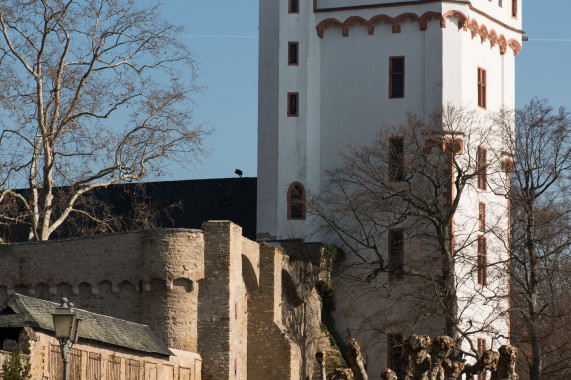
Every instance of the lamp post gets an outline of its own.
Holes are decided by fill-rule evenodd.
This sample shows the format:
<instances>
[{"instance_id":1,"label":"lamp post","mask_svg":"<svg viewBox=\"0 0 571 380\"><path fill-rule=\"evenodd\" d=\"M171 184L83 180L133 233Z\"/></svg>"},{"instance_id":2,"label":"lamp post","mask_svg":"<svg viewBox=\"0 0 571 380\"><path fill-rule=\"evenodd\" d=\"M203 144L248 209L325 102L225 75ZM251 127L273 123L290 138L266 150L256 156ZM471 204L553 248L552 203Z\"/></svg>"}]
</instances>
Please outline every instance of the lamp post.
<instances>
[{"instance_id":1,"label":"lamp post","mask_svg":"<svg viewBox=\"0 0 571 380\"><path fill-rule=\"evenodd\" d=\"M53 318L55 336L59 341L62 353L64 368L64 380L69 380L69 359L71 347L77 342L80 320L73 309L73 304L68 302L67 298L62 298L60 306L56 308L54 313L52 314Z\"/></svg>"}]
</instances>

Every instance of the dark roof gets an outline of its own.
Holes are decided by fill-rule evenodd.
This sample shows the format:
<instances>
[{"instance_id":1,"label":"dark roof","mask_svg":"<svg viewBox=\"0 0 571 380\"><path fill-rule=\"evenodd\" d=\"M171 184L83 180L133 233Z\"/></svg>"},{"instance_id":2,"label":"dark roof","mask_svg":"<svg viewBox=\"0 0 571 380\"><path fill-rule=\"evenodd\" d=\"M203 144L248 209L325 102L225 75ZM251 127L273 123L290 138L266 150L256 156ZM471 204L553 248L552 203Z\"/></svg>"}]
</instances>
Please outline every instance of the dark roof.
<instances>
[{"instance_id":1,"label":"dark roof","mask_svg":"<svg viewBox=\"0 0 571 380\"><path fill-rule=\"evenodd\" d=\"M231 178L114 184L107 187L94 189L81 198L92 199L107 207L110 214L124 221L124 225L114 226L112 230L96 233L104 233L155 228L174 228L201 229L202 223L211 220L229 220L241 227L244 236L252 240L256 238L257 177ZM73 214L52 234L51 239L63 239L94 234L83 232L77 227L92 223L88 218L84 220L80 214ZM29 228L28 224L1 224L0 234L6 242L28 241ZM137 225L140 215L136 211L147 210L152 220L151 225ZM88 211L92 213L101 212L101 207L94 204L95 210ZM85 206L77 203L76 208L81 209ZM18 191L25 195L27 190L23 189ZM108 218L98 215L103 221ZM133 221L136 225L132 225L129 221ZM80 217L81 221L73 220ZM61 188L62 193L67 188Z\"/></svg>"},{"instance_id":2,"label":"dark roof","mask_svg":"<svg viewBox=\"0 0 571 380\"><path fill-rule=\"evenodd\" d=\"M159 339L148 326L98 314L75 308L75 312L81 320L79 338L101 342L142 352L169 355L174 355ZM31 327L54 332L52 314L59 305L55 303L19 294L15 294L9 297L0 311L0 328Z\"/></svg>"},{"instance_id":3,"label":"dark roof","mask_svg":"<svg viewBox=\"0 0 571 380\"><path fill-rule=\"evenodd\" d=\"M220 178L214 179L150 182L138 184L117 184L102 190L98 197L104 198L109 203L115 205L115 210L120 214L128 214L130 201L139 198L149 203L151 207L162 212L155 227L201 229L202 223L211 220L229 220L242 227L243 235L251 240L256 240L257 177L245 177L243 178ZM179 201L181 208L173 208L167 216L162 211ZM129 197L129 202L124 198Z\"/></svg>"}]
</instances>

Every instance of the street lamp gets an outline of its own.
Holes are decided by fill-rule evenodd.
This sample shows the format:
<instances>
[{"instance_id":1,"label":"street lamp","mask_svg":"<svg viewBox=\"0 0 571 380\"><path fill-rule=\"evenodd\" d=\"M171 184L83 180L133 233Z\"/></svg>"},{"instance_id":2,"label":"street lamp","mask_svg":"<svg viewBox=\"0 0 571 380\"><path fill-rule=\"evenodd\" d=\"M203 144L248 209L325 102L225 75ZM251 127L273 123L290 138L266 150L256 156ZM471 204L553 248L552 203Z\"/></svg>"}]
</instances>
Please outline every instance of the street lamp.
<instances>
[{"instance_id":1,"label":"street lamp","mask_svg":"<svg viewBox=\"0 0 571 380\"><path fill-rule=\"evenodd\" d=\"M62 353L64 368L64 380L69 380L69 359L71 347L77 342L80 320L73 309L73 303L69 303L66 298L62 298L60 306L56 308L54 313L52 314L54 326L55 336L59 341Z\"/></svg>"}]
</instances>

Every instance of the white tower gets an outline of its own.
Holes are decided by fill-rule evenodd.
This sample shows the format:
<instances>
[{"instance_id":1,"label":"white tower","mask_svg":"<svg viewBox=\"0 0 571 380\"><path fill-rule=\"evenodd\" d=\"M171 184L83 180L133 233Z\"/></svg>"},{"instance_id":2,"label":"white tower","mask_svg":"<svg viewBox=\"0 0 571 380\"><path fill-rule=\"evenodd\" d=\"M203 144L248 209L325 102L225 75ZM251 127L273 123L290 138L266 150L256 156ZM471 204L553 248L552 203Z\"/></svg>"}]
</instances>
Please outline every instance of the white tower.
<instances>
[{"instance_id":1,"label":"white tower","mask_svg":"<svg viewBox=\"0 0 571 380\"><path fill-rule=\"evenodd\" d=\"M423 116L448 104L476 109L483 113L497 110L501 107L515 108L515 57L521 49L522 33L521 0L465 0L459 1L421 0L260 0L259 107L257 239L272 241L293 238L302 238L308 241L320 240L319 236L312 235L311 222L302 207L296 205L296 199L303 198L306 192L318 194L326 179L324 171L341 165L340 153L347 145L362 146L373 140L380 126L400 122L407 111ZM461 215L473 214L478 219L478 199L468 198Z\"/></svg>"},{"instance_id":2,"label":"white tower","mask_svg":"<svg viewBox=\"0 0 571 380\"><path fill-rule=\"evenodd\" d=\"M259 240L278 240L292 238L316 239L308 231L304 210L288 210L288 197L299 191L318 192L323 179L323 171L340 165L339 151L348 145L359 146L371 141L380 125L401 121L405 110L422 115L451 103L460 106L478 106L478 70L485 70L487 94L483 109L496 110L503 105L512 108L515 104L515 58L521 47L521 0L422 1L364 0L260 0L259 105L258 178L257 234ZM404 91L390 87L391 61L397 66L403 64Z\"/></svg>"}]
</instances>

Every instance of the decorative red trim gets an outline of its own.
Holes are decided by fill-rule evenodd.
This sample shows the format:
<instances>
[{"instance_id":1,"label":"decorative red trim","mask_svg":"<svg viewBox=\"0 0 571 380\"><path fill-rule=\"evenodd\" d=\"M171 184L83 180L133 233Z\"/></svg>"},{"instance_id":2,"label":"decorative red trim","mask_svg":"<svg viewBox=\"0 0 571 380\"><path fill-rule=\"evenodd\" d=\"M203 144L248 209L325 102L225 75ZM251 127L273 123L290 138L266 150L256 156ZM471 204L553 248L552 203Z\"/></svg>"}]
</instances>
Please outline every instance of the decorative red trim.
<instances>
[{"instance_id":1,"label":"decorative red trim","mask_svg":"<svg viewBox=\"0 0 571 380\"><path fill-rule=\"evenodd\" d=\"M468 22L469 18L463 12L455 10L452 10L442 15L441 20L441 26L442 28L446 27L446 19L454 17L458 20L458 28L464 28L465 24Z\"/></svg>"},{"instance_id":2,"label":"decorative red trim","mask_svg":"<svg viewBox=\"0 0 571 380\"><path fill-rule=\"evenodd\" d=\"M317 34L319 38L323 38L325 29L332 26L341 28L343 37L348 37L349 33L349 27L357 25L367 26L369 35L373 35L375 30L375 24L380 23L385 23L392 24L392 33L400 33L401 29L401 23L407 20L418 22L420 31L427 31L428 21L436 19L440 19L440 24L442 28L446 27L448 18L455 18L458 22L458 28L462 28L465 31L470 30L473 39L480 33L482 45L486 40L490 40L490 46L493 48L498 42L500 47L500 54L505 55L508 46L512 48L514 55L518 55L522 48L521 44L513 38L507 41L503 34L498 35L494 29L489 29L485 24L479 24L477 20L469 17L461 11L453 10L442 15L437 12L427 12L420 16L416 14L408 12L392 17L386 14L382 14L376 15L367 20L359 16L350 16L343 22L333 18L328 18L320 22L316 27Z\"/></svg>"},{"instance_id":3,"label":"decorative red trim","mask_svg":"<svg viewBox=\"0 0 571 380\"><path fill-rule=\"evenodd\" d=\"M435 137L426 140L425 145L423 149L423 154L429 154L434 147L438 148L440 152L453 152L456 154L463 154L463 140L459 138L455 137L448 137L444 138L440 137Z\"/></svg>"},{"instance_id":4,"label":"decorative red trim","mask_svg":"<svg viewBox=\"0 0 571 380\"><path fill-rule=\"evenodd\" d=\"M367 27L370 35L374 35L374 25L382 22L391 24L393 33L400 33L400 23L409 20L419 22L419 30L424 31L427 29L428 21L435 19L439 19L442 16L437 12L427 12L420 16L416 14L407 12L394 17L384 14L376 15L367 20L359 16L350 16L343 22L340 21L334 18L328 18L320 22L316 27L319 38L323 38L323 30L331 26L336 27L341 27L342 31L344 37L348 37L348 30L350 26L362 25Z\"/></svg>"},{"instance_id":5,"label":"decorative red trim","mask_svg":"<svg viewBox=\"0 0 571 380\"><path fill-rule=\"evenodd\" d=\"M432 0L418 1L410 2L412 1L398 3L355 6L317 9L317 0L313 0L313 9L314 13L320 13L344 11L351 11L363 9L376 9L389 7L393 8L402 6L427 4L437 2L445 2L451 4L455 4L468 5L470 10L507 29L520 34L524 34L523 30L513 27L488 14L473 6L470 1L464 0Z\"/></svg>"}]
</instances>

